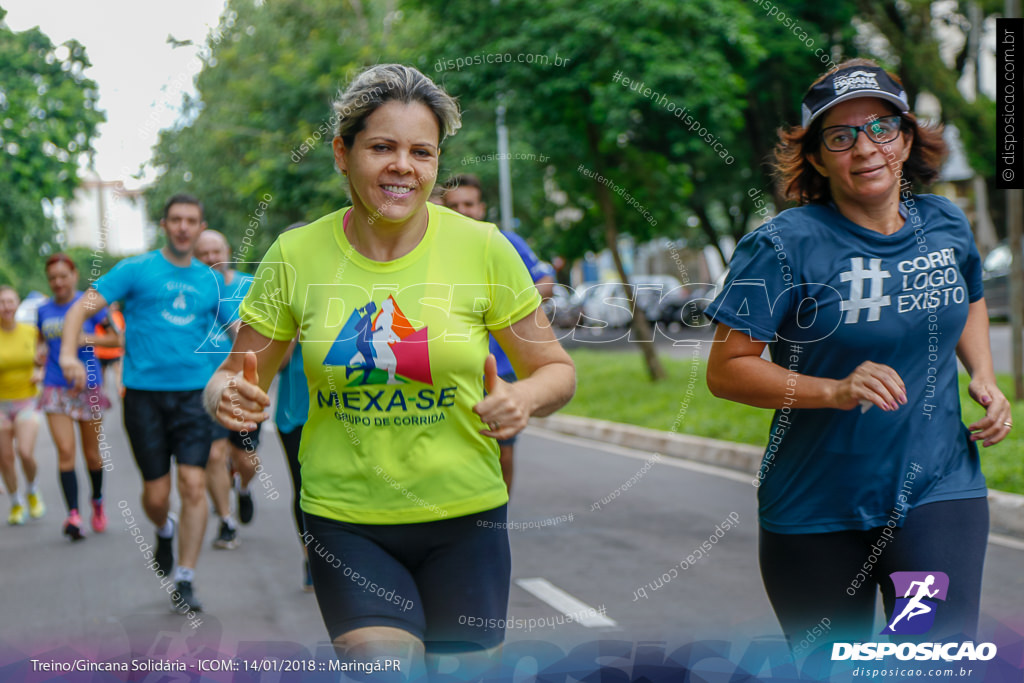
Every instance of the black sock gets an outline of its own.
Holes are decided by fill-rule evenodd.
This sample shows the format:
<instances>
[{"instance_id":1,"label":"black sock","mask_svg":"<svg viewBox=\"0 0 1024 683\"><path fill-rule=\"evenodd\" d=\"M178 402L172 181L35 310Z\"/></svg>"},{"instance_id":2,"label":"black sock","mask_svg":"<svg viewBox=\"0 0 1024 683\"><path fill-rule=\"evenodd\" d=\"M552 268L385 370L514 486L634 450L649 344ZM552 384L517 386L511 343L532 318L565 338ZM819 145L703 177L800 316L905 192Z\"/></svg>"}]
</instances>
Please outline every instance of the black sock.
<instances>
[{"instance_id":1,"label":"black sock","mask_svg":"<svg viewBox=\"0 0 1024 683\"><path fill-rule=\"evenodd\" d=\"M96 470L89 470L92 494L92 500L96 501L102 499L102 493L103 469L98 469Z\"/></svg>"},{"instance_id":2,"label":"black sock","mask_svg":"<svg viewBox=\"0 0 1024 683\"><path fill-rule=\"evenodd\" d=\"M75 470L64 472L60 472L60 481L66 505L69 511L73 510L77 510L78 504L78 485Z\"/></svg>"}]
</instances>

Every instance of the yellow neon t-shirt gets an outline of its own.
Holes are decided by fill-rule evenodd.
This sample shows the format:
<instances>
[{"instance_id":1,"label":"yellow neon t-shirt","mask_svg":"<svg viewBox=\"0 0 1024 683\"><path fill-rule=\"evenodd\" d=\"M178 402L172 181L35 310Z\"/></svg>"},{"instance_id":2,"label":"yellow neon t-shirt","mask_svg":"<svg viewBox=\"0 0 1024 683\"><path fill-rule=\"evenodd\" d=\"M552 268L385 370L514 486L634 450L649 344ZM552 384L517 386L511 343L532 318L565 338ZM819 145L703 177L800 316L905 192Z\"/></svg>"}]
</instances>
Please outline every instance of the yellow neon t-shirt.
<instances>
[{"instance_id":1,"label":"yellow neon t-shirt","mask_svg":"<svg viewBox=\"0 0 1024 683\"><path fill-rule=\"evenodd\" d=\"M541 300L526 269L512 245L492 225L474 221L445 208L428 203L428 225L422 241L411 252L394 261L378 262L364 257L351 246L343 230L344 209L328 215L307 226L282 234L267 252L239 312L242 320L270 339L289 340L299 331L311 405L299 453L302 477L301 507L305 512L341 521L370 524L416 523L472 514L502 505L509 499L500 472L497 441L478 433L485 427L471 408L483 398L483 369L488 350L488 331L505 328L536 311Z\"/></svg>"},{"instance_id":2,"label":"yellow neon t-shirt","mask_svg":"<svg viewBox=\"0 0 1024 683\"><path fill-rule=\"evenodd\" d=\"M30 380L33 372L38 333L35 327L24 323L17 323L14 331L0 330L0 400L20 400L34 397L37 393L37 386Z\"/></svg>"}]
</instances>

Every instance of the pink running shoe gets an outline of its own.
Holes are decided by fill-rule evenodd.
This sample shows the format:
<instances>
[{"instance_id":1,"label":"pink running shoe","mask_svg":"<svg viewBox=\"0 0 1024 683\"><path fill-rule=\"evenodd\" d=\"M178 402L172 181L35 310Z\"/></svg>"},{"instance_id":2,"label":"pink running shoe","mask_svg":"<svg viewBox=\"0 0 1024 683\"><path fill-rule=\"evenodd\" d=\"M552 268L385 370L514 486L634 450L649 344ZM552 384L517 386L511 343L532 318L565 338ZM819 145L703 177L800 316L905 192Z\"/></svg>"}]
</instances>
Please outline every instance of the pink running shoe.
<instances>
[{"instance_id":1,"label":"pink running shoe","mask_svg":"<svg viewBox=\"0 0 1024 683\"><path fill-rule=\"evenodd\" d=\"M91 522L92 529L97 533L101 533L105 531L107 527L108 520L102 505L102 500L93 500L92 503L93 512Z\"/></svg>"},{"instance_id":2,"label":"pink running shoe","mask_svg":"<svg viewBox=\"0 0 1024 683\"><path fill-rule=\"evenodd\" d=\"M81 531L82 525L82 521L77 509L71 511L66 520L63 529L63 534L69 537L70 541L79 541L85 538Z\"/></svg>"}]
</instances>

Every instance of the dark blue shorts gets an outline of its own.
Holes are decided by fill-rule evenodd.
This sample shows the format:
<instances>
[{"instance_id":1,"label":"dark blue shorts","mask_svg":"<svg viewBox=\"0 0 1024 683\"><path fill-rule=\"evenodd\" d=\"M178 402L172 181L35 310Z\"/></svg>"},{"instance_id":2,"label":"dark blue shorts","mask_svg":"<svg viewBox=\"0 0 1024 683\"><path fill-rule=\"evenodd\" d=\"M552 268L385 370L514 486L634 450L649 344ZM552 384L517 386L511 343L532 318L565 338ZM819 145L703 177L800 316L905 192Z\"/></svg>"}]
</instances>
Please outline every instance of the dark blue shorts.
<instances>
[{"instance_id":1,"label":"dark blue shorts","mask_svg":"<svg viewBox=\"0 0 1024 683\"><path fill-rule=\"evenodd\" d=\"M503 642L509 592L511 560L507 528L507 504L495 509L471 515L432 522L396 525L369 525L340 522L305 513L305 537L318 605L332 641L350 630L366 627L391 627L405 630L423 641L428 652L467 652L493 648Z\"/></svg>"},{"instance_id":2,"label":"dark blue shorts","mask_svg":"<svg viewBox=\"0 0 1024 683\"><path fill-rule=\"evenodd\" d=\"M929 503L910 509L896 531L885 528L787 535L760 529L759 553L762 576L767 593L784 632L793 647L798 646L820 627L821 618L830 619L830 641L864 641L883 637L902 643L908 636L879 636L880 625L875 623L876 595L881 592L886 615L892 615L897 596L889 575L898 571L941 571L949 576L949 593L926 636L929 641L941 641L953 635L962 635L964 640L974 640L979 617L983 568L989 528L988 501L983 497Z\"/></svg>"}]
</instances>

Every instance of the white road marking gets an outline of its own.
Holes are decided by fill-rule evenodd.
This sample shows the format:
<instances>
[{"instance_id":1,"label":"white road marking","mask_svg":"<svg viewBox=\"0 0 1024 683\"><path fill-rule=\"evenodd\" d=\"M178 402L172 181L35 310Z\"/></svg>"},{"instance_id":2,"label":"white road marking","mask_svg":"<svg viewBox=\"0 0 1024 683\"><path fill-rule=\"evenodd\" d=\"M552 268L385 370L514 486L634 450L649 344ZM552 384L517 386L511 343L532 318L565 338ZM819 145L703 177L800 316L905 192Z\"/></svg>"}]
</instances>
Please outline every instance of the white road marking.
<instances>
[{"instance_id":1,"label":"white road marking","mask_svg":"<svg viewBox=\"0 0 1024 683\"><path fill-rule=\"evenodd\" d=\"M581 437L566 435L554 431L531 425L525 431L541 438L557 441L595 450L599 450L615 455L648 461L652 452L592 440ZM655 463L689 470L720 477L747 484L751 483L753 475L742 473L731 469L690 461L672 456L663 456ZM1024 552L1024 541L1006 535L989 533L988 543Z\"/></svg>"},{"instance_id":2,"label":"white road marking","mask_svg":"<svg viewBox=\"0 0 1024 683\"><path fill-rule=\"evenodd\" d=\"M568 616L581 625L589 628L602 627L616 627L618 623L554 585L544 578L515 579L516 584L550 606Z\"/></svg>"}]
</instances>

